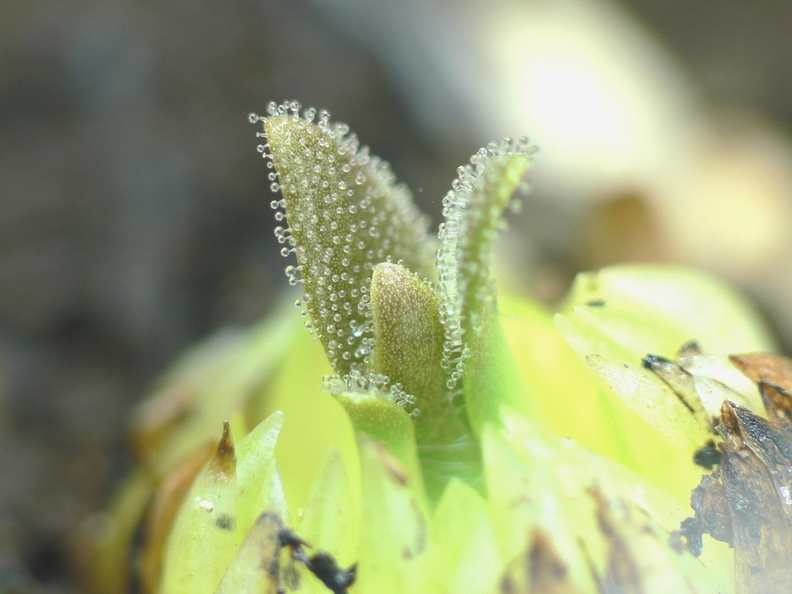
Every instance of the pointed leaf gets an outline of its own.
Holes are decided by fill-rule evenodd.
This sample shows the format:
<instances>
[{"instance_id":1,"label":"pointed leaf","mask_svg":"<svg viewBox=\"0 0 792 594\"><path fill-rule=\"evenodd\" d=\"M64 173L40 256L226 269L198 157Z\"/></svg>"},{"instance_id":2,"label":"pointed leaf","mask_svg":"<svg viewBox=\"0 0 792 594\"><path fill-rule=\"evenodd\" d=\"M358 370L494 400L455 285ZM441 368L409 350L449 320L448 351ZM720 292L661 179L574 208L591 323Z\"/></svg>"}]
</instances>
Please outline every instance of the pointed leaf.
<instances>
[{"instance_id":1,"label":"pointed leaf","mask_svg":"<svg viewBox=\"0 0 792 594\"><path fill-rule=\"evenodd\" d=\"M323 470L318 476L299 522L297 531L301 538L310 543L312 547L326 551L333 555L342 566L348 566L356 561L357 544L360 537L361 525L357 498L352 496L348 476L338 452L332 452L328 458Z\"/></svg>"},{"instance_id":2,"label":"pointed leaf","mask_svg":"<svg viewBox=\"0 0 792 594\"><path fill-rule=\"evenodd\" d=\"M236 529L236 455L228 423L225 423L223 436L215 454L197 477L176 520L167 545L167 562L164 568L162 591L166 594L193 594L210 593L215 590L235 553L241 539Z\"/></svg>"},{"instance_id":3,"label":"pointed leaf","mask_svg":"<svg viewBox=\"0 0 792 594\"><path fill-rule=\"evenodd\" d=\"M260 423L237 445L237 528L241 534L246 534L260 514L265 510L285 515L286 511L278 494L279 489L275 486L277 471L274 455L274 450L283 422L283 414L277 411Z\"/></svg>"},{"instance_id":4,"label":"pointed leaf","mask_svg":"<svg viewBox=\"0 0 792 594\"><path fill-rule=\"evenodd\" d=\"M448 485L432 518L430 545L421 560L420 589L424 592L442 592L464 594L472 592L490 592L497 586L501 561L490 520L486 502L478 492L462 481L452 480Z\"/></svg>"}]
</instances>

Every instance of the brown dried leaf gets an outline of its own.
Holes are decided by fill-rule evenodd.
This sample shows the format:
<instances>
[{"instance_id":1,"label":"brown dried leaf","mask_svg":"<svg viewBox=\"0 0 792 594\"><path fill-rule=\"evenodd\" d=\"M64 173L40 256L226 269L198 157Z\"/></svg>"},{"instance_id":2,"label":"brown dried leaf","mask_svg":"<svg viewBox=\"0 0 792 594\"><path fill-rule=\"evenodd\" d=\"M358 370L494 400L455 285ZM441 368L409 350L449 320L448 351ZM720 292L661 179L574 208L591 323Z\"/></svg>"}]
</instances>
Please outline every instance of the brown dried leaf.
<instances>
[{"instance_id":1,"label":"brown dried leaf","mask_svg":"<svg viewBox=\"0 0 792 594\"><path fill-rule=\"evenodd\" d=\"M731 361L746 375L757 384L761 382L775 385L787 392L792 392L792 359L778 355L766 353L750 353L730 356Z\"/></svg>"},{"instance_id":2,"label":"brown dried leaf","mask_svg":"<svg viewBox=\"0 0 792 594\"><path fill-rule=\"evenodd\" d=\"M701 534L708 533L717 539L729 543L735 550L735 582L738 592L792 592L792 565L789 561L792 554L792 436L783 428L733 403L724 401L715 429L723 440L719 447L722 452L720 467L704 478L692 494L691 505L696 513L695 517L684 521L678 534L685 538L689 549L696 555L701 552ZM753 380L778 372L749 365Z\"/></svg>"},{"instance_id":3,"label":"brown dried leaf","mask_svg":"<svg viewBox=\"0 0 792 594\"><path fill-rule=\"evenodd\" d=\"M788 432L792 432L792 360L784 356L762 353L752 353L754 354L734 355L730 357L735 366L758 385L761 397L770 422L774 425Z\"/></svg>"}]
</instances>

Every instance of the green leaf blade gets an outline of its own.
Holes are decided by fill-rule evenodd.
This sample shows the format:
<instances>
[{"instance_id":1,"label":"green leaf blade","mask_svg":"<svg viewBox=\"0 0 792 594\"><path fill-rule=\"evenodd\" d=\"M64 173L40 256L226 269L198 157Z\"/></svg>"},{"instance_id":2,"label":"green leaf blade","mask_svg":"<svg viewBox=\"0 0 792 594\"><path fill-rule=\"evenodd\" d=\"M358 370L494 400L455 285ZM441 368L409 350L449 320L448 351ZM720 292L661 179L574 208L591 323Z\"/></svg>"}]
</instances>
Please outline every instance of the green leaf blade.
<instances>
[{"instance_id":1,"label":"green leaf blade","mask_svg":"<svg viewBox=\"0 0 792 594\"><path fill-rule=\"evenodd\" d=\"M385 162L368 154L344 125L330 123L325 111L314 124L315 112L308 109L301 118L297 104L271 109L271 116L263 119L267 142L264 149L275 168L273 175L284 198L272 204L284 210L289 227L275 230L279 240L285 244L284 254L295 252L299 266L286 268L292 283L304 282L304 307L311 319L312 329L321 341L335 371L342 376L365 366L370 350L371 328L368 311L368 293L373 267L383 261L401 262L425 278L432 275L433 245L427 234L427 220L412 203L409 191L402 185L395 184L395 177ZM280 210L275 218L283 219Z\"/></svg>"},{"instance_id":2,"label":"green leaf blade","mask_svg":"<svg viewBox=\"0 0 792 594\"><path fill-rule=\"evenodd\" d=\"M442 299L441 320L445 327L443 366L450 371L449 388L453 389L464 373L465 337L476 332L485 309L494 309L495 293L490 268L492 246L499 232L505 225L503 213L511 203L513 193L522 186L525 173L531 163L534 149L525 138L515 142L509 139L499 144L492 144L482 149L471 158L471 164L460 168L451 190L443 200L445 221L439 232L441 244L437 259Z\"/></svg>"}]
</instances>

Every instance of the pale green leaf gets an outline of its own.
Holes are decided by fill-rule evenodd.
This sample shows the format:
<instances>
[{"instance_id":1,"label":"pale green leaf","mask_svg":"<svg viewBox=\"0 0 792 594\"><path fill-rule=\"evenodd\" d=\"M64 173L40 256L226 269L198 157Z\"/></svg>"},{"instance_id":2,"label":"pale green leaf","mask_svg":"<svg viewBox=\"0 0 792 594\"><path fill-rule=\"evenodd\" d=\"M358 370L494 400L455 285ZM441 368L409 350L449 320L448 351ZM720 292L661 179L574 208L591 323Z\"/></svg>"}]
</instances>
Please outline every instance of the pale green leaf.
<instances>
[{"instance_id":1,"label":"pale green leaf","mask_svg":"<svg viewBox=\"0 0 792 594\"><path fill-rule=\"evenodd\" d=\"M658 265L621 265L578 275L569 296L561 310L570 321L581 325L580 334L591 343L591 349L574 340L573 345L583 354L595 353L612 358L637 361L648 353L672 358L684 343L694 339L708 353L722 353L775 350L774 342L757 312L746 299L725 284L704 273L679 267Z\"/></svg>"},{"instance_id":2,"label":"pale green leaf","mask_svg":"<svg viewBox=\"0 0 792 594\"><path fill-rule=\"evenodd\" d=\"M263 510L281 514L284 518L286 513L275 462L274 450L283 422L283 414L277 411L260 423L242 439L237 448L237 529L242 534L246 534Z\"/></svg>"},{"instance_id":3,"label":"pale green leaf","mask_svg":"<svg viewBox=\"0 0 792 594\"><path fill-rule=\"evenodd\" d=\"M315 549L321 549L330 553L345 568L357 561L357 547L362 527L360 520L359 496L352 496L349 479L341 457L335 452L331 452L322 471L318 476L297 526L297 534Z\"/></svg>"},{"instance_id":4,"label":"pale green leaf","mask_svg":"<svg viewBox=\"0 0 792 594\"><path fill-rule=\"evenodd\" d=\"M464 393L467 413L474 431L479 432L486 423L499 423L499 408L503 404L526 412L530 410L530 403L526 398L514 357L505 338L499 317L493 310L481 316L477 330L468 340L469 355L465 365Z\"/></svg>"},{"instance_id":5,"label":"pale green leaf","mask_svg":"<svg viewBox=\"0 0 792 594\"><path fill-rule=\"evenodd\" d=\"M626 404L650 425L660 432L667 441L684 452L686 457L705 442L711 435L705 418L695 416L678 397L670 386L656 375L639 365L612 360L598 355L590 355L586 358L591 367L620 398ZM690 378L690 388L694 390L692 378Z\"/></svg>"},{"instance_id":6,"label":"pale green leaf","mask_svg":"<svg viewBox=\"0 0 792 594\"><path fill-rule=\"evenodd\" d=\"M612 563L621 559L636 570L634 587L639 591L662 592L663 586L684 584L687 589L669 591L708 592L722 591L714 570L709 571L689 553L677 551L669 544L669 531L676 529L686 513L684 507L667 493L620 465L586 451L573 442L557 440L520 415L505 412L503 430L488 429L484 436L484 452L490 497L495 523L503 537L507 553L530 546L530 536L537 529L551 540L553 548L564 562L572 583L581 591L597 591L591 580L594 570L598 584L606 583L614 570ZM656 556L673 575L666 577L655 562L627 556L637 554L642 550L654 550ZM611 514L609 528L603 515ZM625 587L631 583L623 578L620 586ZM723 573L723 565L716 569Z\"/></svg>"},{"instance_id":7,"label":"pale green leaf","mask_svg":"<svg viewBox=\"0 0 792 594\"><path fill-rule=\"evenodd\" d=\"M403 594L414 590L412 586L419 563L418 557L426 550L429 529L424 506L414 497L412 484L416 477L410 475L405 466L380 443L364 436L360 440L362 488L362 531L359 553L359 571L355 589L360 592L376 592L380 594Z\"/></svg>"},{"instance_id":8,"label":"pale green leaf","mask_svg":"<svg viewBox=\"0 0 792 594\"><path fill-rule=\"evenodd\" d=\"M418 457L414 425L405 410L396 404L380 397L376 392L339 392L335 394L338 401L346 410L358 436L362 435L376 440L388 449L389 455L394 456L405 468L411 479L411 487L416 495L420 496L423 492L421 468Z\"/></svg>"},{"instance_id":9,"label":"pale green leaf","mask_svg":"<svg viewBox=\"0 0 792 594\"><path fill-rule=\"evenodd\" d=\"M214 592L240 544L241 538L236 526L236 460L234 447L227 422L222 438L215 454L196 478L176 519L169 538L161 590L164 594L197 594Z\"/></svg>"},{"instance_id":10,"label":"pale green leaf","mask_svg":"<svg viewBox=\"0 0 792 594\"><path fill-rule=\"evenodd\" d=\"M441 592L463 594L474 592L490 592L497 586L501 563L498 547L491 524L486 500L467 483L451 479L432 517L431 536L427 550L422 557L419 580L421 592Z\"/></svg>"},{"instance_id":11,"label":"pale green leaf","mask_svg":"<svg viewBox=\"0 0 792 594\"><path fill-rule=\"evenodd\" d=\"M720 413L720 406L725 399L761 414L764 408L760 394L756 384L734 366L727 355L698 354L693 356L682 357L677 361L681 367L694 376L697 388L701 393L701 397L710 414ZM717 410L712 406L717 401Z\"/></svg>"}]
</instances>

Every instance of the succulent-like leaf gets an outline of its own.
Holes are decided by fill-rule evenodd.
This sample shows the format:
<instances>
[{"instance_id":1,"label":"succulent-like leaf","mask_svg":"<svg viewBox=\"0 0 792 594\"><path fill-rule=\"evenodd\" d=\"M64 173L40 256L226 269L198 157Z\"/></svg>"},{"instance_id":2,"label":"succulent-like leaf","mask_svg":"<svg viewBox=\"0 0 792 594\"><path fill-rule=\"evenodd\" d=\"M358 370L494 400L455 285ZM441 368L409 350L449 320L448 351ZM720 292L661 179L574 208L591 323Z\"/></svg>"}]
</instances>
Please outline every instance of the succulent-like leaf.
<instances>
[{"instance_id":1,"label":"succulent-like leaf","mask_svg":"<svg viewBox=\"0 0 792 594\"><path fill-rule=\"evenodd\" d=\"M282 494L274 457L274 450L283 422L283 415L277 411L260 423L242 439L237 447L237 496L236 519L237 530L242 534L246 534L263 509L285 515L287 510L281 506Z\"/></svg>"},{"instance_id":2,"label":"succulent-like leaf","mask_svg":"<svg viewBox=\"0 0 792 594\"><path fill-rule=\"evenodd\" d=\"M373 267L383 261L401 262L424 278L432 275L433 243L427 235L427 220L415 207L406 188L398 184L386 163L371 155L342 124L330 124L327 112L317 113L308 109L300 116L298 103L270 105L269 118L250 117L252 121L263 119L267 144L260 147L276 170L271 175L274 190L280 189L283 198L272 202L275 208L283 209L289 226L276 228L277 239L284 244L284 254L296 253L298 265L286 268L291 281L304 283L303 305L310 316L309 324L322 343L336 373L343 376L355 369L362 370L368 358L372 333L368 310L369 288ZM283 219L284 214L278 210L276 218Z\"/></svg>"},{"instance_id":3,"label":"succulent-like leaf","mask_svg":"<svg viewBox=\"0 0 792 594\"><path fill-rule=\"evenodd\" d=\"M282 422L282 415L277 413L263 421L244 438L238 447L234 447L229 424L225 424L222 438L213 456L197 476L174 524L167 546L168 562L165 566L160 590L168 593L191 592L213 592L237 553L241 541L254 524L255 518L265 509L283 516L287 513L283 492L274 462L273 451Z\"/></svg>"}]
</instances>

